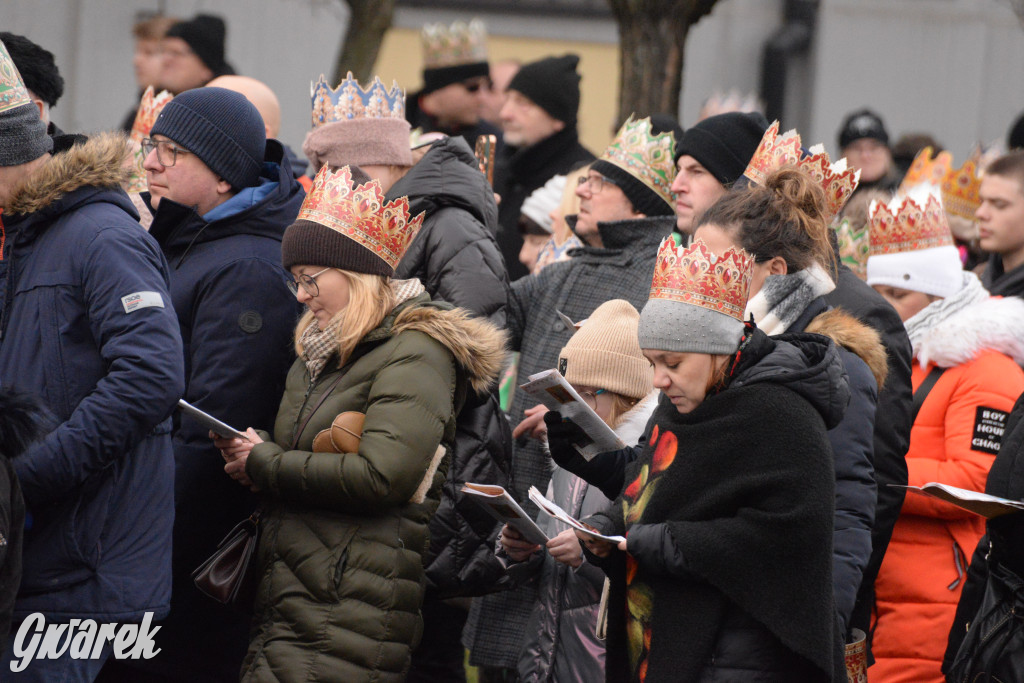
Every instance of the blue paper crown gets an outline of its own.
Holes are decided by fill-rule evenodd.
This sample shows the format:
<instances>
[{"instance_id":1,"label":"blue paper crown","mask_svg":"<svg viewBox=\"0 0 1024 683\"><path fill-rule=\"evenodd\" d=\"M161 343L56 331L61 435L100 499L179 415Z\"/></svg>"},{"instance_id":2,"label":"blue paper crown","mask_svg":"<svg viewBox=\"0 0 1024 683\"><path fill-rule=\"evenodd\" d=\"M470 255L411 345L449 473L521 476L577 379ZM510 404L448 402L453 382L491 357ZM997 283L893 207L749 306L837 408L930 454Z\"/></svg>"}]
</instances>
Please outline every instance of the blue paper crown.
<instances>
[{"instance_id":1,"label":"blue paper crown","mask_svg":"<svg viewBox=\"0 0 1024 683\"><path fill-rule=\"evenodd\" d=\"M375 76L368 89L363 89L350 71L345 78L334 90L329 86L322 74L316 82L311 85L312 115L312 126L315 128L331 122L373 118L389 118L405 120L405 91L394 82L391 91L387 90L379 78Z\"/></svg>"}]
</instances>

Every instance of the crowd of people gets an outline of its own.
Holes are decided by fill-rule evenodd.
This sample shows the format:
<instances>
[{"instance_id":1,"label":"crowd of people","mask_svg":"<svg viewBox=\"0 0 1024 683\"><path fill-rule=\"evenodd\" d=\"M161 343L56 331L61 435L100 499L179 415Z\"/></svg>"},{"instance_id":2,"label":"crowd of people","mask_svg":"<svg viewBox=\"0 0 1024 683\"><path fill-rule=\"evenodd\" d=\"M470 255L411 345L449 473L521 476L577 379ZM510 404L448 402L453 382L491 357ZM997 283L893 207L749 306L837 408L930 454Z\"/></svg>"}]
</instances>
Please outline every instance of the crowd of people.
<instances>
[{"instance_id":1,"label":"crowd of people","mask_svg":"<svg viewBox=\"0 0 1024 683\"><path fill-rule=\"evenodd\" d=\"M935 483L1014 500L1024 498L1016 461L1024 452L1024 153L1017 125L1004 149L979 149L960 166L934 140L906 156L875 111L856 109L839 125L839 161L754 110L713 110L685 129L669 114L629 117L598 156L578 140L579 57L566 53L528 63L488 61L485 26L478 21L424 27L422 88L413 94L380 81L312 79L310 129L298 153L278 140L281 110L272 89L227 64L224 20L203 14L189 20L153 17L134 27L139 100L119 127L90 135L63 132L52 119L65 85L51 53L23 35L0 35L0 678L45 681L465 681L467 663L483 683L601 681L960 681L979 672L1024 681L1024 626L1003 618L997 651L978 630L1024 606L1023 513L991 514L906 489ZM518 386L554 367L622 446L585 457L577 446L593 436ZM257 532L253 553L238 556L229 598L218 602L197 587L196 571L246 519ZM155 652L127 658L119 636L83 650L59 641L103 624L145 624L156 623ZM460 491L466 482L503 487L538 525L546 543L495 517ZM538 510L529 496L534 488L583 523L580 529ZM232 436L175 409L179 398L240 431ZM25 654L29 637L42 638L41 655ZM59 631L32 631L37 614Z\"/></svg>"}]
</instances>

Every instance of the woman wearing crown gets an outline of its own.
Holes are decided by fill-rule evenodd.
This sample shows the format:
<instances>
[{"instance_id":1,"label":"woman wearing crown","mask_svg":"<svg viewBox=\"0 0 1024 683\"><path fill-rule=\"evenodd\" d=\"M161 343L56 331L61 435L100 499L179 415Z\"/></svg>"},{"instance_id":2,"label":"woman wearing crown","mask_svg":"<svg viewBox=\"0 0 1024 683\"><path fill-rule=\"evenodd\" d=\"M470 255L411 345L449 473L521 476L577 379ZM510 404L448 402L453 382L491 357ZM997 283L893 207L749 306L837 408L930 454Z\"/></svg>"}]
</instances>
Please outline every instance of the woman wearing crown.
<instances>
[{"instance_id":1,"label":"woman wearing crown","mask_svg":"<svg viewBox=\"0 0 1024 683\"><path fill-rule=\"evenodd\" d=\"M740 249L716 256L699 239L685 250L667 239L660 248L650 295L639 322L639 344L654 369L654 385L663 393L638 456L625 470L625 486L611 512L588 518L600 532L627 537L616 545L581 535L594 562L602 565L610 578L607 680L700 681L708 680L827 681L844 679L839 629L832 601L831 553L834 483L826 430L840 420L850 393L834 344L820 336L798 335L784 341L772 339L742 318L751 282L753 259ZM551 452L567 450L566 431L548 420Z\"/></svg>"},{"instance_id":2,"label":"woman wearing crown","mask_svg":"<svg viewBox=\"0 0 1024 683\"><path fill-rule=\"evenodd\" d=\"M283 265L293 273L296 298L308 307L295 332L297 359L289 374L272 438L249 429L249 441L217 439L232 478L265 494L267 502L257 559L260 579L252 638L242 673L243 681L403 681L422 628L419 610L425 584L421 558L427 539L427 523L436 509L459 409L468 392L484 390L495 380L504 358L502 334L492 325L442 303L432 303L418 280L392 280L393 271L418 229L421 217L410 218L405 197L386 203L377 180L354 187L348 166L334 173L326 167L319 172L294 224L287 229L282 245ZM344 412L363 415L362 438L348 444L333 438L332 425Z\"/></svg>"}]
</instances>

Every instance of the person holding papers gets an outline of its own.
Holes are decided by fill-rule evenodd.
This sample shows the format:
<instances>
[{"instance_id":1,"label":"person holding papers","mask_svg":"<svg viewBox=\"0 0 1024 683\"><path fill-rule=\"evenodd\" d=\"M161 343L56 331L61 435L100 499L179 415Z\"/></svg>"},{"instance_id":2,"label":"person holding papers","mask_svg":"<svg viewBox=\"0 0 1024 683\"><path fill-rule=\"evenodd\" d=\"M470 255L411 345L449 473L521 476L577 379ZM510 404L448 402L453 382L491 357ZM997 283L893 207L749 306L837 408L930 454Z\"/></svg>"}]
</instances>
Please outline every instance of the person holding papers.
<instances>
[{"instance_id":1,"label":"person holding papers","mask_svg":"<svg viewBox=\"0 0 1024 683\"><path fill-rule=\"evenodd\" d=\"M617 545L578 533L588 548L588 560L601 564L610 578L606 668L608 681L688 681L709 680L816 681L845 680L840 628L832 597L833 465L826 430L841 420L850 395L847 378L834 343L819 335L797 334L774 340L743 318L755 262L746 252L732 248L717 256L698 238L685 250L666 238L659 251L649 297L639 319L639 344L654 370L654 386L663 392L637 458L625 469L625 486L612 508L584 520L603 534L627 537ZM547 419L552 456L565 461L566 432Z\"/></svg>"},{"instance_id":2,"label":"person holding papers","mask_svg":"<svg viewBox=\"0 0 1024 683\"><path fill-rule=\"evenodd\" d=\"M974 274L963 270L936 187L921 186L887 204L871 203L867 281L890 302L905 322L915 357L912 379L916 412L907 457L909 486L936 482L975 491L984 491L989 470L999 450L1007 416L1024 387L1024 302L1016 297L991 297ZM983 517L926 496L907 495L876 583L877 601L873 651L876 661L870 672L872 680L942 681L941 664L971 555L985 530Z\"/></svg>"},{"instance_id":3,"label":"person holding papers","mask_svg":"<svg viewBox=\"0 0 1024 683\"><path fill-rule=\"evenodd\" d=\"M499 556L509 561L516 577L540 575L539 600L528 623L527 635L518 668L521 682L590 682L604 679L605 644L597 633L598 615L605 578L603 571L586 562L578 539L567 525L541 512L538 521L549 538L546 554L507 525L502 530ZM559 367L565 378L596 413L629 445L637 444L657 403L650 363L643 357L637 340L638 312L629 302L617 298L600 305L579 328L559 354ZM546 497L577 519L610 509L611 502L600 490L556 465ZM541 418L545 409L527 409L529 417L517 426L516 435L528 433L544 441L548 430Z\"/></svg>"},{"instance_id":4,"label":"person holding papers","mask_svg":"<svg viewBox=\"0 0 1024 683\"><path fill-rule=\"evenodd\" d=\"M250 441L218 439L229 476L267 496L257 557L260 581L250 644L240 679L244 681L403 681L422 630L420 610L425 584L422 555L427 545L427 524L436 510L456 429L456 417L469 391L485 392L499 374L504 358L503 335L495 326L447 304L431 301L419 280L393 280L395 267L419 228L421 216L410 217L406 197L387 201L376 179L357 186L348 166L332 172L326 165L317 175L295 222L286 229L282 244L283 265L293 276L292 291L308 311L299 321L295 337L298 358L289 372L273 436L247 431ZM364 424L354 447L334 438L332 427L343 413L362 413Z\"/></svg>"}]
</instances>

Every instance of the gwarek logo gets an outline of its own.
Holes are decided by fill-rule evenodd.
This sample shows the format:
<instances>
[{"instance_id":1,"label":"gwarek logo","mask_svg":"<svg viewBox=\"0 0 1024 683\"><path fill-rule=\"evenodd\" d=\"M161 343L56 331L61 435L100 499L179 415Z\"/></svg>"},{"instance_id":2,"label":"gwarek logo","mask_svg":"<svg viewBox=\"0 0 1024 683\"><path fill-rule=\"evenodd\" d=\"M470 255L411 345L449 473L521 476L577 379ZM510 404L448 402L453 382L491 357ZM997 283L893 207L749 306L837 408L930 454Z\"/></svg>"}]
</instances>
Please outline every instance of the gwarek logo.
<instances>
[{"instance_id":1,"label":"gwarek logo","mask_svg":"<svg viewBox=\"0 0 1024 683\"><path fill-rule=\"evenodd\" d=\"M155 644L153 637L162 627L151 628L153 612L146 612L141 624L98 623L91 619L70 619L68 623L47 624L42 613L32 613L20 625L11 651L16 659L10 663L11 671L17 673L25 670L32 659L57 659L66 656L76 659L98 659L106 645L112 647L112 656L116 659L151 659L161 651Z\"/></svg>"}]
</instances>

